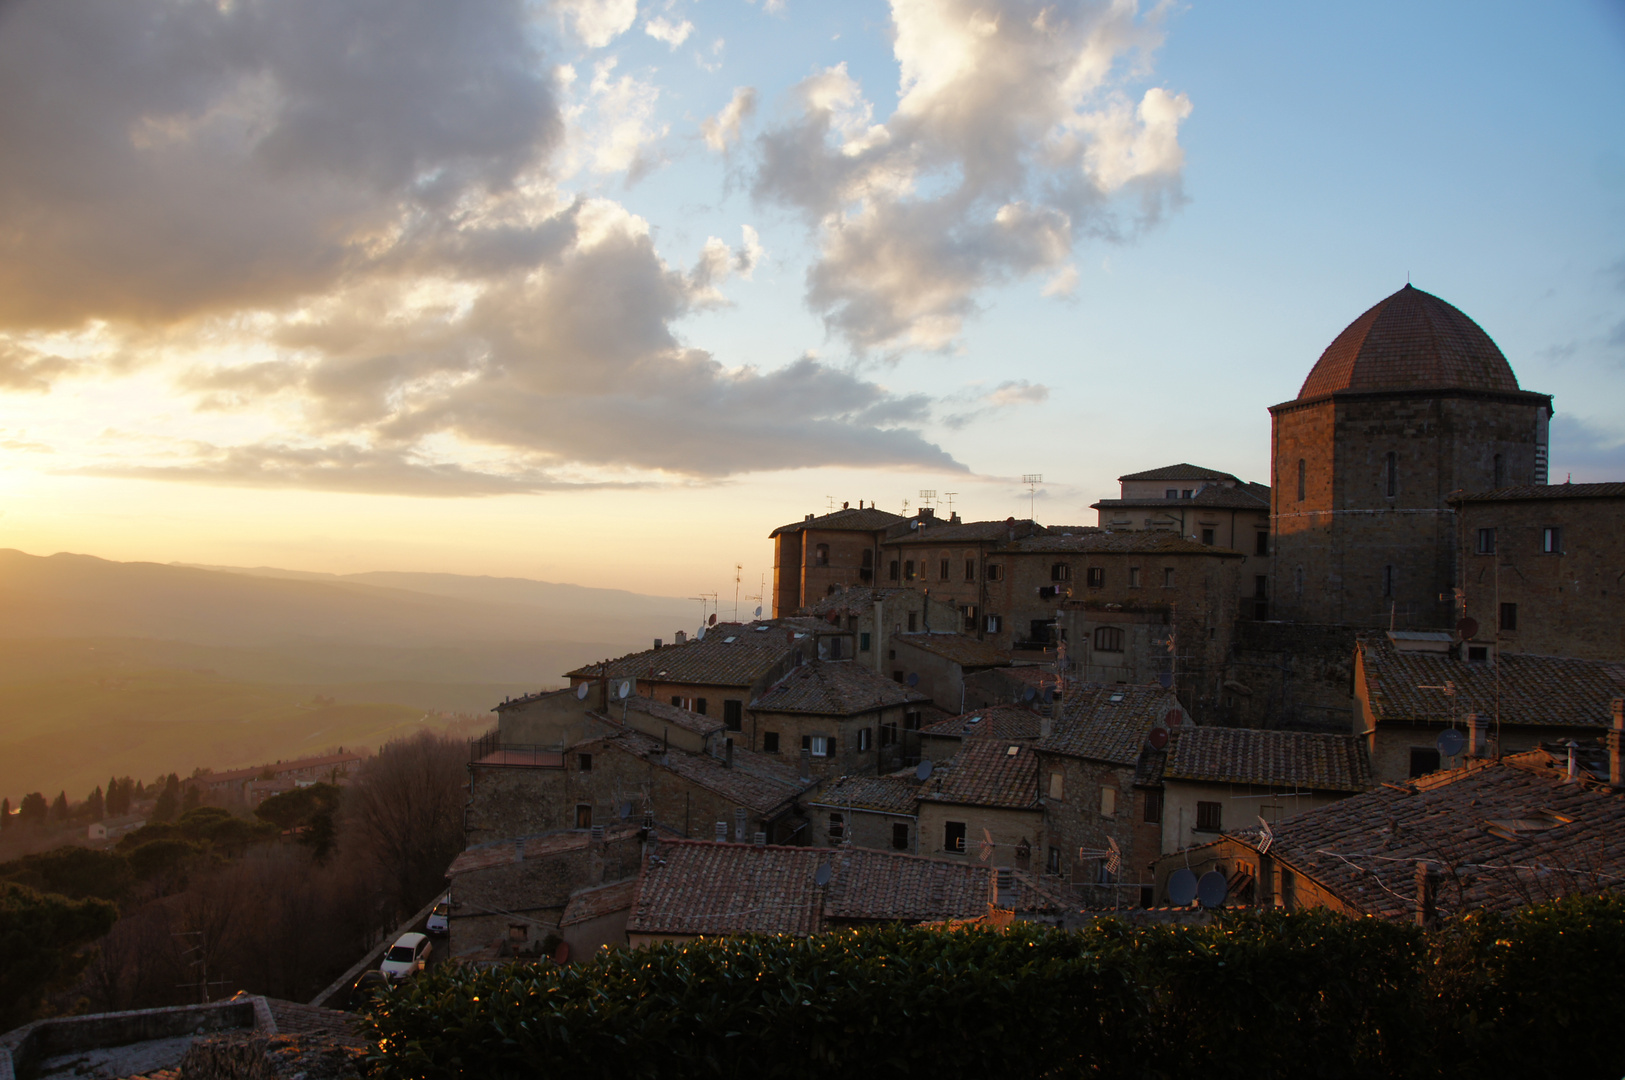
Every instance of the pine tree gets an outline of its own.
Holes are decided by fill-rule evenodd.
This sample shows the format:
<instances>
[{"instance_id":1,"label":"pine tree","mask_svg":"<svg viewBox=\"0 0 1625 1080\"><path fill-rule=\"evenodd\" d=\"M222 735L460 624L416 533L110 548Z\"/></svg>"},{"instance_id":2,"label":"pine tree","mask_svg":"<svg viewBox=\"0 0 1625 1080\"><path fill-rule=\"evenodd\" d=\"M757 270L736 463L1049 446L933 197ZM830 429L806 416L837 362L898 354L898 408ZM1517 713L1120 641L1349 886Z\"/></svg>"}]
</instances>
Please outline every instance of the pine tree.
<instances>
[{"instance_id":1,"label":"pine tree","mask_svg":"<svg viewBox=\"0 0 1625 1080\"><path fill-rule=\"evenodd\" d=\"M106 790L105 809L107 816L118 816L127 812L128 808L127 804L121 806L120 799L121 788L118 779L114 777L110 777Z\"/></svg>"},{"instance_id":2,"label":"pine tree","mask_svg":"<svg viewBox=\"0 0 1625 1080\"><path fill-rule=\"evenodd\" d=\"M20 822L36 824L42 824L48 816L49 806L43 794L39 792L33 792L24 796L19 807L18 818Z\"/></svg>"},{"instance_id":3,"label":"pine tree","mask_svg":"<svg viewBox=\"0 0 1625 1080\"><path fill-rule=\"evenodd\" d=\"M158 796L151 814L150 820L154 823L162 823L172 821L177 815L179 801L176 793L165 787Z\"/></svg>"},{"instance_id":4,"label":"pine tree","mask_svg":"<svg viewBox=\"0 0 1625 1080\"><path fill-rule=\"evenodd\" d=\"M106 817L104 796L101 787L97 786L87 798L86 803L86 811L90 820L94 822L102 820Z\"/></svg>"},{"instance_id":5,"label":"pine tree","mask_svg":"<svg viewBox=\"0 0 1625 1080\"><path fill-rule=\"evenodd\" d=\"M195 784L189 784L185 788L182 804L182 812L198 808L201 804L201 788Z\"/></svg>"},{"instance_id":6,"label":"pine tree","mask_svg":"<svg viewBox=\"0 0 1625 1080\"><path fill-rule=\"evenodd\" d=\"M9 829L13 823L9 797L0 798L0 832Z\"/></svg>"},{"instance_id":7,"label":"pine tree","mask_svg":"<svg viewBox=\"0 0 1625 1080\"><path fill-rule=\"evenodd\" d=\"M54 819L58 821L67 821L69 814L69 806L66 798L65 791L61 791L51 807L51 814Z\"/></svg>"}]
</instances>

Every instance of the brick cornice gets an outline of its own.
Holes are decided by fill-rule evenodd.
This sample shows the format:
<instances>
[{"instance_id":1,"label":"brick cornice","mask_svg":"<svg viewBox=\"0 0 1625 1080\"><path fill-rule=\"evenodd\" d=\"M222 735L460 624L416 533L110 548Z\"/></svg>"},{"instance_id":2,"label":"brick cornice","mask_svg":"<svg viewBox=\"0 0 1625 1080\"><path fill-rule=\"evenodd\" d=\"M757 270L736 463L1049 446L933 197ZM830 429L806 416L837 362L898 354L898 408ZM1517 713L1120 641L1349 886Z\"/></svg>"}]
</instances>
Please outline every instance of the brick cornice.
<instances>
[{"instance_id":1,"label":"brick cornice","mask_svg":"<svg viewBox=\"0 0 1625 1080\"><path fill-rule=\"evenodd\" d=\"M1529 391L1503 391L1446 387L1418 387L1411 388L1376 390L1341 390L1326 394L1292 400L1268 407L1273 416L1327 404L1449 398L1488 401L1511 404L1544 405L1550 414L1552 410L1552 395Z\"/></svg>"}]
</instances>

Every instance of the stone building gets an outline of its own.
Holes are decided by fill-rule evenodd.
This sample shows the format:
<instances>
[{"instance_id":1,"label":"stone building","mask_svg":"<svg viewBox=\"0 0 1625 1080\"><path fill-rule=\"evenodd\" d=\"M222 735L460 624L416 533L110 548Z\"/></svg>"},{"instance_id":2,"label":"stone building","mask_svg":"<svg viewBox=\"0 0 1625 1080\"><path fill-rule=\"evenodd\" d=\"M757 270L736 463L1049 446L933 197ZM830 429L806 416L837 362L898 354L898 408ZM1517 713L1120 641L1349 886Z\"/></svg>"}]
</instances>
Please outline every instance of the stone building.
<instances>
[{"instance_id":1,"label":"stone building","mask_svg":"<svg viewBox=\"0 0 1625 1080\"><path fill-rule=\"evenodd\" d=\"M856 510L843 503L842 509L822 516L807 515L804 520L776 528L769 536L774 542L774 577L772 612L774 618L788 616L843 587L858 587L879 584L876 574L880 553L880 543L892 526L906 525L909 519L861 504Z\"/></svg>"},{"instance_id":2,"label":"stone building","mask_svg":"<svg viewBox=\"0 0 1625 1080\"><path fill-rule=\"evenodd\" d=\"M936 769L918 790L920 852L934 857L1037 870L1034 853L1045 850L1044 805L1040 797L1038 759L1031 740L1008 740L980 736L965 739L957 755Z\"/></svg>"},{"instance_id":3,"label":"stone building","mask_svg":"<svg viewBox=\"0 0 1625 1080\"><path fill-rule=\"evenodd\" d=\"M1476 494L1457 494L1449 500L1457 515L1457 578L1462 614L1476 622L1477 633L1464 644L1466 658L1486 661L1497 651L1625 662L1625 585L1620 572L1625 566L1625 483L1609 483L1520 486Z\"/></svg>"},{"instance_id":4,"label":"stone building","mask_svg":"<svg viewBox=\"0 0 1625 1080\"><path fill-rule=\"evenodd\" d=\"M917 798L921 783L914 768L898 773L882 776L852 776L839 778L807 804L812 822L812 843L833 847L849 844L861 848L919 853Z\"/></svg>"},{"instance_id":5,"label":"stone building","mask_svg":"<svg viewBox=\"0 0 1625 1080\"><path fill-rule=\"evenodd\" d=\"M921 757L939 764L952 759L969 739L983 737L1001 741L1032 742L1038 739L1047 717L1025 704L1010 704L989 706L942 719L926 726L921 732Z\"/></svg>"},{"instance_id":6,"label":"stone building","mask_svg":"<svg viewBox=\"0 0 1625 1080\"><path fill-rule=\"evenodd\" d=\"M961 617L955 607L926 593L899 587L843 587L800 610L801 615L826 622L833 628L842 629L852 637L854 658L885 676L896 670L896 651L890 640L896 635L934 630L950 630L961 624Z\"/></svg>"},{"instance_id":7,"label":"stone building","mask_svg":"<svg viewBox=\"0 0 1625 1080\"><path fill-rule=\"evenodd\" d=\"M1408 285L1370 308L1336 337L1312 369L1295 399L1272 407L1273 612L1289 621L1374 627L1443 628L1453 625L1456 532L1447 498L1458 490L1481 491L1545 482L1551 396L1522 390L1502 351L1476 323L1445 301Z\"/></svg>"},{"instance_id":8,"label":"stone building","mask_svg":"<svg viewBox=\"0 0 1625 1080\"><path fill-rule=\"evenodd\" d=\"M961 712L966 702L965 678L971 674L1012 665L1012 658L1008 652L974 637L952 632L931 632L927 633L893 635L889 640L890 674L895 680L907 682L921 691L938 707L951 712Z\"/></svg>"},{"instance_id":9,"label":"stone building","mask_svg":"<svg viewBox=\"0 0 1625 1080\"><path fill-rule=\"evenodd\" d=\"M903 732L919 728L919 709L927 700L924 694L875 672L855 661L813 661L795 668L766 688L750 704L750 722L744 734L748 744L765 756L795 760L799 754L802 772L823 779L846 775L887 773L904 764Z\"/></svg>"}]
</instances>

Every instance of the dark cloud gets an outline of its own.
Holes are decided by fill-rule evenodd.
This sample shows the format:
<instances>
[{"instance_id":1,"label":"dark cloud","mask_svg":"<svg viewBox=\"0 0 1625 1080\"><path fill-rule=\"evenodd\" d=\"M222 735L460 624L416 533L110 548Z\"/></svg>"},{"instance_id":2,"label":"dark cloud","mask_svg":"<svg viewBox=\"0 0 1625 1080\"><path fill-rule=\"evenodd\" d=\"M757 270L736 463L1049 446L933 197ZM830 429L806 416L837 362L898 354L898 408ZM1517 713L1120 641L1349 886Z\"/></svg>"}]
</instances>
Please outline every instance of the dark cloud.
<instances>
[{"instance_id":1,"label":"dark cloud","mask_svg":"<svg viewBox=\"0 0 1625 1080\"><path fill-rule=\"evenodd\" d=\"M50 391L52 378L77 367L72 361L59 356L47 354L0 339L0 390L43 393Z\"/></svg>"},{"instance_id":2,"label":"dark cloud","mask_svg":"<svg viewBox=\"0 0 1625 1080\"><path fill-rule=\"evenodd\" d=\"M1551 421L1550 482L1560 484L1569 479L1581 483L1625 481L1625 433L1563 413L1558 413Z\"/></svg>"}]
</instances>

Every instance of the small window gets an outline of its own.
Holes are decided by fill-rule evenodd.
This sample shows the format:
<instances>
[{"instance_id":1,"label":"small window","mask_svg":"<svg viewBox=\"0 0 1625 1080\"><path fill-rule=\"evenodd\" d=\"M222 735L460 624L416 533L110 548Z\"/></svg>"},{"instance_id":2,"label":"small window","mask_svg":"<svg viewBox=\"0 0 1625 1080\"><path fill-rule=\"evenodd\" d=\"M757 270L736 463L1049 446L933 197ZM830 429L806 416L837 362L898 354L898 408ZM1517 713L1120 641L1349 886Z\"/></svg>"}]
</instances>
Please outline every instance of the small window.
<instances>
[{"instance_id":1,"label":"small window","mask_svg":"<svg viewBox=\"0 0 1625 1080\"><path fill-rule=\"evenodd\" d=\"M829 544L821 543L815 546L815 564L826 568L829 564Z\"/></svg>"},{"instance_id":2,"label":"small window","mask_svg":"<svg viewBox=\"0 0 1625 1080\"><path fill-rule=\"evenodd\" d=\"M577 804L575 808L575 827L579 829L590 829L592 825L592 806L588 804Z\"/></svg>"},{"instance_id":3,"label":"small window","mask_svg":"<svg viewBox=\"0 0 1625 1080\"><path fill-rule=\"evenodd\" d=\"M972 558L967 558L964 564L965 575L964 579L967 583L976 581L975 575L976 561Z\"/></svg>"},{"instance_id":4,"label":"small window","mask_svg":"<svg viewBox=\"0 0 1625 1080\"><path fill-rule=\"evenodd\" d=\"M1430 774L1438 771L1441 763L1441 757L1438 749L1431 747L1412 747L1410 751L1409 776L1413 778Z\"/></svg>"},{"instance_id":5,"label":"small window","mask_svg":"<svg viewBox=\"0 0 1625 1080\"><path fill-rule=\"evenodd\" d=\"M1189 499L1193 497L1193 489L1183 489L1181 496L1184 499Z\"/></svg>"},{"instance_id":6,"label":"small window","mask_svg":"<svg viewBox=\"0 0 1625 1080\"><path fill-rule=\"evenodd\" d=\"M859 634L859 651L866 652L870 651L871 647L871 633L864 632Z\"/></svg>"},{"instance_id":7,"label":"small window","mask_svg":"<svg viewBox=\"0 0 1625 1080\"><path fill-rule=\"evenodd\" d=\"M707 713L707 699L703 698L695 698L692 712L693 711L703 715Z\"/></svg>"},{"instance_id":8,"label":"small window","mask_svg":"<svg viewBox=\"0 0 1625 1080\"><path fill-rule=\"evenodd\" d=\"M894 823L892 827L892 838L891 845L894 850L907 850L909 846L909 827L907 823Z\"/></svg>"},{"instance_id":9,"label":"small window","mask_svg":"<svg viewBox=\"0 0 1625 1080\"><path fill-rule=\"evenodd\" d=\"M1493 555L1496 550L1496 528L1481 528L1477 530L1477 536L1476 553L1482 555Z\"/></svg>"},{"instance_id":10,"label":"small window","mask_svg":"<svg viewBox=\"0 0 1625 1080\"><path fill-rule=\"evenodd\" d=\"M578 756L578 771L585 773L592 771L593 763L591 753L580 753Z\"/></svg>"},{"instance_id":11,"label":"small window","mask_svg":"<svg viewBox=\"0 0 1625 1080\"><path fill-rule=\"evenodd\" d=\"M990 564L986 567L985 576L987 581L992 582L1002 581L1003 577L1003 569L1001 564Z\"/></svg>"},{"instance_id":12,"label":"small window","mask_svg":"<svg viewBox=\"0 0 1625 1080\"><path fill-rule=\"evenodd\" d=\"M1479 646L1469 645L1467 651L1469 663L1483 664L1488 662L1488 646Z\"/></svg>"},{"instance_id":13,"label":"small window","mask_svg":"<svg viewBox=\"0 0 1625 1080\"><path fill-rule=\"evenodd\" d=\"M1100 811L1103 816L1115 816L1117 796L1118 792L1115 788L1103 786L1100 791Z\"/></svg>"},{"instance_id":14,"label":"small window","mask_svg":"<svg viewBox=\"0 0 1625 1080\"><path fill-rule=\"evenodd\" d=\"M1268 579L1267 575L1255 575L1254 600L1268 600Z\"/></svg>"},{"instance_id":15,"label":"small window","mask_svg":"<svg viewBox=\"0 0 1625 1080\"><path fill-rule=\"evenodd\" d=\"M1052 564L1051 571L1051 581L1066 581L1070 579L1070 565L1062 563Z\"/></svg>"},{"instance_id":16,"label":"small window","mask_svg":"<svg viewBox=\"0 0 1625 1080\"><path fill-rule=\"evenodd\" d=\"M844 814L831 812L828 816L828 834L831 841L839 841L845 836L845 829Z\"/></svg>"},{"instance_id":17,"label":"small window","mask_svg":"<svg viewBox=\"0 0 1625 1080\"><path fill-rule=\"evenodd\" d=\"M915 565L912 559L904 562L904 579L912 582L915 578Z\"/></svg>"},{"instance_id":18,"label":"small window","mask_svg":"<svg viewBox=\"0 0 1625 1080\"><path fill-rule=\"evenodd\" d=\"M1168 567L1163 569L1163 588L1173 588L1176 584L1175 569L1171 567Z\"/></svg>"},{"instance_id":19,"label":"small window","mask_svg":"<svg viewBox=\"0 0 1625 1080\"><path fill-rule=\"evenodd\" d=\"M991 634L996 634L1002 632L1002 616L998 615L988 615L985 619L985 632Z\"/></svg>"},{"instance_id":20,"label":"small window","mask_svg":"<svg viewBox=\"0 0 1625 1080\"><path fill-rule=\"evenodd\" d=\"M742 717L743 705L742 701L735 699L724 699L724 721L726 730L738 732L742 730Z\"/></svg>"},{"instance_id":21,"label":"small window","mask_svg":"<svg viewBox=\"0 0 1625 1080\"><path fill-rule=\"evenodd\" d=\"M950 577L950 560L946 558L940 560L939 573L939 579L946 582Z\"/></svg>"},{"instance_id":22,"label":"small window","mask_svg":"<svg viewBox=\"0 0 1625 1080\"><path fill-rule=\"evenodd\" d=\"M1562 544L1562 531L1560 527L1544 527L1541 534L1541 552L1547 554L1561 554L1563 549Z\"/></svg>"},{"instance_id":23,"label":"small window","mask_svg":"<svg viewBox=\"0 0 1625 1080\"><path fill-rule=\"evenodd\" d=\"M827 659L832 660L839 660L843 658L842 637L830 637L828 641Z\"/></svg>"},{"instance_id":24,"label":"small window","mask_svg":"<svg viewBox=\"0 0 1625 1080\"><path fill-rule=\"evenodd\" d=\"M918 731L922 725L922 713L915 711L911 711L904 714L904 730Z\"/></svg>"},{"instance_id":25,"label":"small window","mask_svg":"<svg viewBox=\"0 0 1625 1080\"><path fill-rule=\"evenodd\" d=\"M1296 497L1298 502L1305 502L1306 484L1306 463L1304 459L1299 459L1297 463L1297 484Z\"/></svg>"},{"instance_id":26,"label":"small window","mask_svg":"<svg viewBox=\"0 0 1625 1080\"><path fill-rule=\"evenodd\" d=\"M861 567L866 570L872 568L874 560L874 553L872 549L865 549L861 554Z\"/></svg>"},{"instance_id":27,"label":"small window","mask_svg":"<svg viewBox=\"0 0 1625 1080\"><path fill-rule=\"evenodd\" d=\"M1104 587L1105 581L1104 567L1091 567L1086 570L1086 583L1089 588L1100 588Z\"/></svg>"},{"instance_id":28,"label":"small window","mask_svg":"<svg viewBox=\"0 0 1625 1080\"><path fill-rule=\"evenodd\" d=\"M1106 626L1098 627L1095 633L1095 649L1099 651L1120 653L1124 651L1125 634L1121 628Z\"/></svg>"},{"instance_id":29,"label":"small window","mask_svg":"<svg viewBox=\"0 0 1625 1080\"><path fill-rule=\"evenodd\" d=\"M894 581L898 581L900 572L898 560L891 560L889 564L889 580Z\"/></svg>"},{"instance_id":30,"label":"small window","mask_svg":"<svg viewBox=\"0 0 1625 1080\"><path fill-rule=\"evenodd\" d=\"M907 617L907 628L909 633L913 633L917 631L918 625L918 613L910 612Z\"/></svg>"},{"instance_id":31,"label":"small window","mask_svg":"<svg viewBox=\"0 0 1625 1080\"><path fill-rule=\"evenodd\" d=\"M671 705L675 707L682 708L684 699L681 696L673 695L670 700Z\"/></svg>"},{"instance_id":32,"label":"small window","mask_svg":"<svg viewBox=\"0 0 1625 1080\"><path fill-rule=\"evenodd\" d=\"M1222 804L1218 802L1198 801L1195 827L1196 831L1217 832L1222 829Z\"/></svg>"},{"instance_id":33,"label":"small window","mask_svg":"<svg viewBox=\"0 0 1625 1080\"><path fill-rule=\"evenodd\" d=\"M1163 811L1163 792L1160 788L1146 791L1144 800L1143 819L1146 823L1161 824Z\"/></svg>"},{"instance_id":34,"label":"small window","mask_svg":"<svg viewBox=\"0 0 1625 1080\"><path fill-rule=\"evenodd\" d=\"M1255 541L1255 555L1260 556L1267 556L1269 553L1269 536L1267 532L1260 531L1256 534Z\"/></svg>"},{"instance_id":35,"label":"small window","mask_svg":"<svg viewBox=\"0 0 1625 1080\"><path fill-rule=\"evenodd\" d=\"M904 680L904 671L900 670L894 670L892 674L893 680L898 683L902 683Z\"/></svg>"},{"instance_id":36,"label":"small window","mask_svg":"<svg viewBox=\"0 0 1625 1080\"><path fill-rule=\"evenodd\" d=\"M964 630L967 634L975 632L977 624L977 608L973 605L967 605L962 608Z\"/></svg>"},{"instance_id":37,"label":"small window","mask_svg":"<svg viewBox=\"0 0 1625 1080\"><path fill-rule=\"evenodd\" d=\"M1397 494L1397 454L1391 451L1386 454L1385 463L1385 480L1386 496L1393 499Z\"/></svg>"},{"instance_id":38,"label":"small window","mask_svg":"<svg viewBox=\"0 0 1625 1080\"><path fill-rule=\"evenodd\" d=\"M1140 568L1136 566L1129 568L1129 579L1128 586L1131 588L1139 588L1141 584L1140 575Z\"/></svg>"},{"instance_id":39,"label":"small window","mask_svg":"<svg viewBox=\"0 0 1625 1080\"><path fill-rule=\"evenodd\" d=\"M1503 631L1514 631L1518 630L1517 621L1517 603L1501 603L1499 609L1499 628Z\"/></svg>"},{"instance_id":40,"label":"small window","mask_svg":"<svg viewBox=\"0 0 1625 1080\"><path fill-rule=\"evenodd\" d=\"M949 821L944 823L944 836L943 851L963 853L965 849L966 823Z\"/></svg>"},{"instance_id":41,"label":"small window","mask_svg":"<svg viewBox=\"0 0 1625 1080\"><path fill-rule=\"evenodd\" d=\"M769 753L779 753L779 733L770 731L763 733L762 744L763 751Z\"/></svg>"},{"instance_id":42,"label":"small window","mask_svg":"<svg viewBox=\"0 0 1625 1080\"><path fill-rule=\"evenodd\" d=\"M1383 592L1382 594L1384 598L1392 598L1395 594L1395 567L1390 564L1384 565L1383 578Z\"/></svg>"},{"instance_id":43,"label":"small window","mask_svg":"<svg viewBox=\"0 0 1625 1080\"><path fill-rule=\"evenodd\" d=\"M1060 801L1064 800L1064 775L1060 772L1053 772L1049 774L1048 789L1048 797L1053 800Z\"/></svg>"},{"instance_id":44,"label":"small window","mask_svg":"<svg viewBox=\"0 0 1625 1080\"><path fill-rule=\"evenodd\" d=\"M898 728L896 721L880 723L880 746L885 747L896 745Z\"/></svg>"},{"instance_id":45,"label":"small window","mask_svg":"<svg viewBox=\"0 0 1625 1080\"><path fill-rule=\"evenodd\" d=\"M1165 499L1170 500L1176 500L1179 496L1178 489L1165 489Z\"/></svg>"},{"instance_id":46,"label":"small window","mask_svg":"<svg viewBox=\"0 0 1625 1080\"><path fill-rule=\"evenodd\" d=\"M834 755L836 739L832 737L818 736L803 736L803 749L809 750L812 757L830 757Z\"/></svg>"},{"instance_id":47,"label":"small window","mask_svg":"<svg viewBox=\"0 0 1625 1080\"><path fill-rule=\"evenodd\" d=\"M871 749L871 737L872 729L866 727L859 730L858 735L858 751L865 752Z\"/></svg>"},{"instance_id":48,"label":"small window","mask_svg":"<svg viewBox=\"0 0 1625 1080\"><path fill-rule=\"evenodd\" d=\"M1203 528L1201 531L1201 543L1207 546L1214 546L1215 542L1215 530L1212 528Z\"/></svg>"},{"instance_id":49,"label":"small window","mask_svg":"<svg viewBox=\"0 0 1625 1080\"><path fill-rule=\"evenodd\" d=\"M1062 871L1061 858L1061 853L1059 848L1051 846L1048 849L1046 861L1046 872L1053 875L1060 875Z\"/></svg>"}]
</instances>

